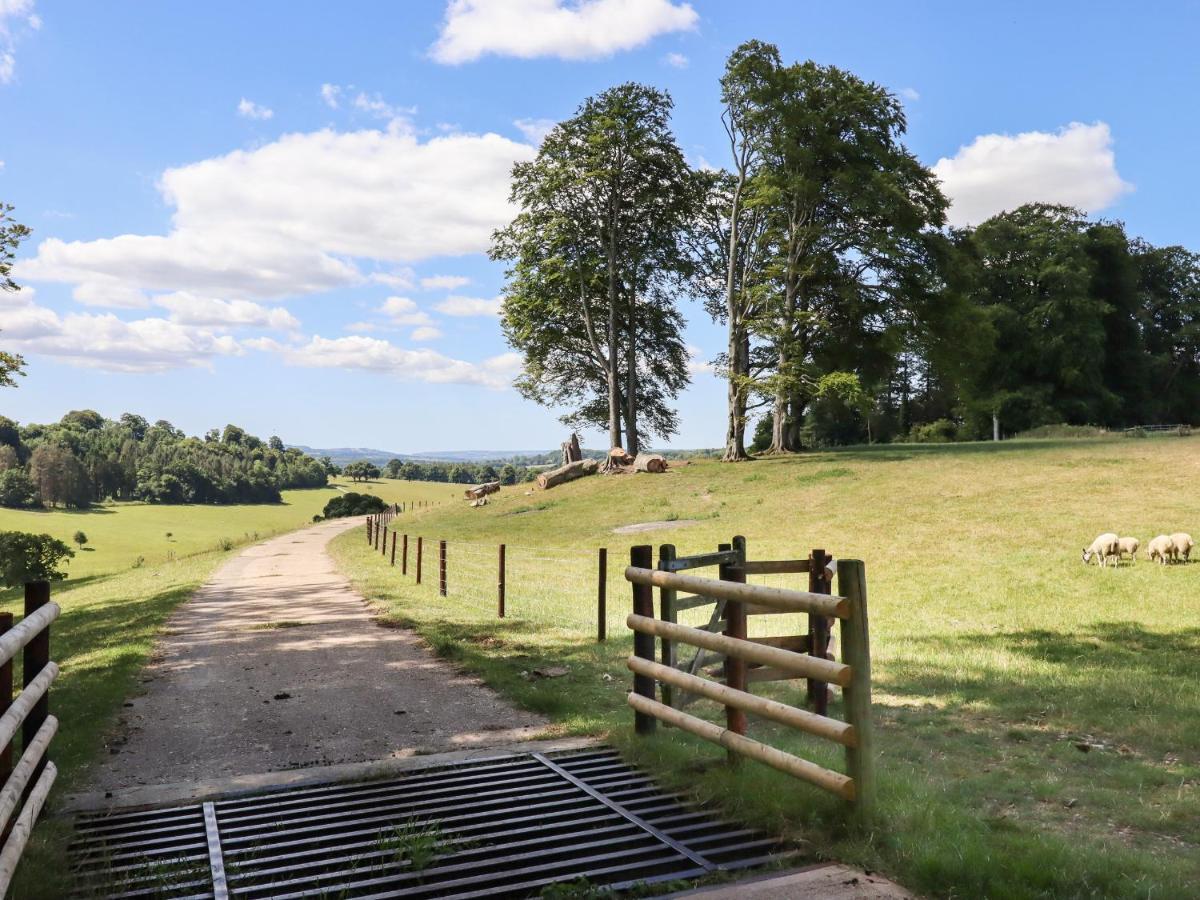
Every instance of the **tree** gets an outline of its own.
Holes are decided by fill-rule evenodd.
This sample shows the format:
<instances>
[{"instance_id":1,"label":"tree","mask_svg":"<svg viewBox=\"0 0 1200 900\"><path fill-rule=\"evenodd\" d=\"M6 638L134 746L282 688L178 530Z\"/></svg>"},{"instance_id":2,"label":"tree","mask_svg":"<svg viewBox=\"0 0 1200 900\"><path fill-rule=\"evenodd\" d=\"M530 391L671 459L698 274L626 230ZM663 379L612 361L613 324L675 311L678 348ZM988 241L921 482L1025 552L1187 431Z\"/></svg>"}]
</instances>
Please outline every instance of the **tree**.
<instances>
[{"instance_id":1,"label":"tree","mask_svg":"<svg viewBox=\"0 0 1200 900\"><path fill-rule=\"evenodd\" d=\"M668 94L630 82L585 100L574 117L559 124L542 143L535 161L513 166L511 200L521 210L510 225L494 234L491 257L508 262L502 324L509 344L523 355L523 372L515 384L522 395L544 405L571 407L563 421L570 426L606 427L611 445L622 446L622 425L627 449L633 454L650 434L671 435L678 425L670 403L687 382L687 354L680 335L682 321L674 304L674 292L689 266L681 239L695 204L695 193L682 155L668 126L672 102Z\"/></svg>"},{"instance_id":2,"label":"tree","mask_svg":"<svg viewBox=\"0 0 1200 900\"><path fill-rule=\"evenodd\" d=\"M74 552L64 543L46 534L39 535L9 531L0 533L0 584L10 588L33 582L62 580L67 577L65 572L58 570L58 565L64 560L74 556Z\"/></svg>"},{"instance_id":3,"label":"tree","mask_svg":"<svg viewBox=\"0 0 1200 900\"><path fill-rule=\"evenodd\" d=\"M29 237L31 231L25 226L12 220L11 215L13 206L0 202L0 292L15 292L21 288L11 279L11 268L17 250L21 242ZM0 350L0 387L16 387L15 376L23 376L25 360L19 355Z\"/></svg>"},{"instance_id":4,"label":"tree","mask_svg":"<svg viewBox=\"0 0 1200 900\"><path fill-rule=\"evenodd\" d=\"M268 446L273 450L280 452L284 451L285 448L282 440L279 436L272 435L268 441Z\"/></svg>"},{"instance_id":5,"label":"tree","mask_svg":"<svg viewBox=\"0 0 1200 900\"><path fill-rule=\"evenodd\" d=\"M0 507L23 509L35 507L39 505L36 485L26 472L19 468L11 468L0 472Z\"/></svg>"},{"instance_id":6,"label":"tree","mask_svg":"<svg viewBox=\"0 0 1200 900\"><path fill-rule=\"evenodd\" d=\"M401 477L401 473L403 469L404 464L402 460L393 458L388 461L385 467L386 477L397 479Z\"/></svg>"},{"instance_id":7,"label":"tree","mask_svg":"<svg viewBox=\"0 0 1200 900\"><path fill-rule=\"evenodd\" d=\"M508 486L513 485L517 483L518 474L516 469L511 463L505 463L501 469L499 477L502 484Z\"/></svg>"},{"instance_id":8,"label":"tree","mask_svg":"<svg viewBox=\"0 0 1200 900\"><path fill-rule=\"evenodd\" d=\"M37 486L37 490L43 501L51 505L86 506L90 499L90 488L86 472L77 458L65 446L44 442L35 449L30 460L30 476Z\"/></svg>"},{"instance_id":9,"label":"tree","mask_svg":"<svg viewBox=\"0 0 1200 900\"><path fill-rule=\"evenodd\" d=\"M379 478L381 474L380 469L376 466L368 461L363 460L350 463L343 467L343 473L356 482L361 481L366 481Z\"/></svg>"},{"instance_id":10,"label":"tree","mask_svg":"<svg viewBox=\"0 0 1200 900\"><path fill-rule=\"evenodd\" d=\"M72 541L82 550L83 546L88 542L88 536L81 530L77 530L72 537Z\"/></svg>"}]
</instances>

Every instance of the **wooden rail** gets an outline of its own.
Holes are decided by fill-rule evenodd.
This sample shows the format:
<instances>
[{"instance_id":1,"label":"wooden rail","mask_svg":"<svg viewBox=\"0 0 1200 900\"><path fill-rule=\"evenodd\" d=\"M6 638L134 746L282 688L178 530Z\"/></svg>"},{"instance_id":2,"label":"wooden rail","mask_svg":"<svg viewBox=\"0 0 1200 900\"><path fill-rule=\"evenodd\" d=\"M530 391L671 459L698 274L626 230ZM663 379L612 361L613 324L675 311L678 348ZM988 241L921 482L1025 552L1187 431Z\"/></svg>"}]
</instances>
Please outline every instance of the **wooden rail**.
<instances>
[{"instance_id":1,"label":"wooden rail","mask_svg":"<svg viewBox=\"0 0 1200 900\"><path fill-rule=\"evenodd\" d=\"M57 732L59 723L48 711L49 690L60 669L49 657L50 624L60 615L60 606L50 601L50 583L36 582L25 586L25 614L23 620L0 635L0 689L6 688L8 693L0 693L0 793L0 836L4 837L0 851L0 896L6 896L26 845L57 776L57 768L47 758L50 743ZM12 695L12 671L17 653L22 653L23 689L14 699ZM22 753L16 765L12 766L13 744L19 731L21 735ZM5 624L12 621L7 613Z\"/></svg>"},{"instance_id":2,"label":"wooden rail","mask_svg":"<svg viewBox=\"0 0 1200 900\"><path fill-rule=\"evenodd\" d=\"M835 564L841 596L828 595L830 557L816 549L810 559L747 563L744 539L739 538L704 557L676 558L673 546L664 546L658 570L651 569L652 547L631 547L631 564L624 572L633 589L634 612L626 620L634 636L634 654L626 662L634 677L634 689L628 696L638 734L650 734L659 720L726 748L733 763L742 758L755 760L822 788L851 803L855 822L868 827L873 819L875 795L873 732L871 719L870 662L864 567L859 560L842 560ZM747 737L747 713L843 746L847 772L841 773ZM828 633L755 639L746 637L746 616L750 610L805 612L812 618L835 617L840 620L842 662L824 658ZM751 694L749 682L800 676L819 686L824 700L828 683L843 688L843 721L829 717L823 701L812 712ZM718 604L712 616L724 615L724 634L671 622L680 602L703 597ZM724 727L672 706L672 690L723 704L726 714ZM744 584L746 574L806 573L810 574L810 591L798 591ZM700 676L696 670L712 659L706 651L724 660L724 684ZM696 565L720 565L720 580L678 574L692 559ZM675 662L675 646L682 644L699 649L688 671ZM653 587L662 591L664 619L654 617ZM662 662L655 661L655 638L663 642ZM658 684L662 685L663 703L655 697ZM679 598L676 591L689 591L691 596ZM813 645L820 646L820 655L812 654ZM747 662L761 667L748 670Z\"/></svg>"}]
</instances>

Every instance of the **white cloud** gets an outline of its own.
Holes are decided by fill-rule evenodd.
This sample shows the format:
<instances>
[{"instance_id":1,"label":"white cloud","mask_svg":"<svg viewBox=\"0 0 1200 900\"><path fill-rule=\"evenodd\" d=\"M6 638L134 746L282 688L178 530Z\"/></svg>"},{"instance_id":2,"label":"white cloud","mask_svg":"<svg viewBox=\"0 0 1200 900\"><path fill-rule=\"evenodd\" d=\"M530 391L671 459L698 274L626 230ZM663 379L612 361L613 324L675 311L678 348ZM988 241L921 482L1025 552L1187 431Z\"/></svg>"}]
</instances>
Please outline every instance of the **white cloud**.
<instances>
[{"instance_id":1,"label":"white cloud","mask_svg":"<svg viewBox=\"0 0 1200 900\"><path fill-rule=\"evenodd\" d=\"M687 68L689 64L689 60L686 55L676 52L671 52L666 55L663 60L666 64L674 68L681 69Z\"/></svg>"},{"instance_id":2,"label":"white cloud","mask_svg":"<svg viewBox=\"0 0 1200 900\"><path fill-rule=\"evenodd\" d=\"M109 278L97 278L77 285L73 290L72 295L77 302L87 306L133 309L149 306L149 299L143 291L128 285L117 279Z\"/></svg>"},{"instance_id":3,"label":"white cloud","mask_svg":"<svg viewBox=\"0 0 1200 900\"><path fill-rule=\"evenodd\" d=\"M440 36L431 49L432 58L442 63L455 64L473 61L490 54L523 58L550 57L572 60L603 58L617 52L637 47L662 34L694 29L699 17L690 4L661 0L579 0L569 3L564 0L449 0Z\"/></svg>"},{"instance_id":4,"label":"white cloud","mask_svg":"<svg viewBox=\"0 0 1200 900\"><path fill-rule=\"evenodd\" d=\"M915 88L909 87L903 87L898 92L899 96L908 101L914 102L920 99L920 93Z\"/></svg>"},{"instance_id":5,"label":"white cloud","mask_svg":"<svg viewBox=\"0 0 1200 900\"><path fill-rule=\"evenodd\" d=\"M443 336L442 331L436 327L430 326L423 326L413 330L411 334L411 339L419 342L433 340L437 339Z\"/></svg>"},{"instance_id":6,"label":"white cloud","mask_svg":"<svg viewBox=\"0 0 1200 900\"><path fill-rule=\"evenodd\" d=\"M296 366L320 368L355 369L378 372L411 381L481 385L496 389L507 387L511 380L512 362L510 353L488 359L476 364L451 358L430 349L404 349L381 339L363 336L348 336L332 339L314 336L304 345L278 349L286 363Z\"/></svg>"},{"instance_id":7,"label":"white cloud","mask_svg":"<svg viewBox=\"0 0 1200 900\"><path fill-rule=\"evenodd\" d=\"M540 145L553 128L558 124L555 120L546 118L538 118L534 119L520 119L513 121L515 126L530 143Z\"/></svg>"},{"instance_id":8,"label":"white cloud","mask_svg":"<svg viewBox=\"0 0 1200 900\"><path fill-rule=\"evenodd\" d=\"M1061 203L1092 212L1102 210L1132 188L1117 172L1109 125L1101 122L1090 125L1075 122L1053 133L1032 131L1015 135L992 134L979 136L951 158L941 158L933 168L952 204L948 217L952 225L976 224L993 215L1028 202Z\"/></svg>"},{"instance_id":9,"label":"white cloud","mask_svg":"<svg viewBox=\"0 0 1200 900\"><path fill-rule=\"evenodd\" d=\"M372 282L379 283L395 289L407 289L413 287L415 276L415 272L410 268L405 267L389 272L375 272L368 277Z\"/></svg>"},{"instance_id":10,"label":"white cloud","mask_svg":"<svg viewBox=\"0 0 1200 900\"><path fill-rule=\"evenodd\" d=\"M285 309L278 307L268 307L246 300L225 300L217 298L197 296L184 291L154 297L155 304L170 311L172 321L194 326L256 327L290 331L300 328L300 322Z\"/></svg>"},{"instance_id":11,"label":"white cloud","mask_svg":"<svg viewBox=\"0 0 1200 900\"><path fill-rule=\"evenodd\" d=\"M379 93L368 95L364 92L359 92L354 98L352 102L353 107L376 118L390 120L404 119L417 113L416 107L401 107L395 106L385 101Z\"/></svg>"},{"instance_id":12,"label":"white cloud","mask_svg":"<svg viewBox=\"0 0 1200 900\"><path fill-rule=\"evenodd\" d=\"M322 99L330 108L335 109L339 108L340 103L341 87L337 85L328 83L323 83L320 90L320 95Z\"/></svg>"},{"instance_id":13,"label":"white cloud","mask_svg":"<svg viewBox=\"0 0 1200 900\"><path fill-rule=\"evenodd\" d=\"M167 235L128 234L91 241L43 240L34 259L20 262L16 271L23 280L113 285L149 291L189 291L203 296L278 297L319 292L371 280L408 279L404 271L364 275L354 260L367 259L391 265L487 250L492 231L512 218L507 198L510 169L515 161L531 159L535 148L494 134L453 134L422 141L408 129L337 131L288 134L254 150L242 150L166 171L159 181L164 200L176 209Z\"/></svg>"},{"instance_id":14,"label":"white cloud","mask_svg":"<svg viewBox=\"0 0 1200 900\"><path fill-rule=\"evenodd\" d=\"M436 276L425 277L420 279L420 286L424 289L435 289L452 290L466 285L470 283L470 278L462 276L446 275L434 275Z\"/></svg>"},{"instance_id":15,"label":"white cloud","mask_svg":"<svg viewBox=\"0 0 1200 900\"><path fill-rule=\"evenodd\" d=\"M41 26L42 20L34 11L34 0L0 0L0 85L11 83L15 77L16 65L15 51L18 43L25 35L26 31L37 31Z\"/></svg>"},{"instance_id":16,"label":"white cloud","mask_svg":"<svg viewBox=\"0 0 1200 900\"><path fill-rule=\"evenodd\" d=\"M373 323L362 321L358 321L346 325L344 330L354 333L364 333L376 331L379 326Z\"/></svg>"},{"instance_id":17,"label":"white cloud","mask_svg":"<svg viewBox=\"0 0 1200 900\"><path fill-rule=\"evenodd\" d=\"M690 344L685 347L688 356L687 369L690 374L698 374L702 373L713 374L714 368L711 362L705 361L703 351L699 348Z\"/></svg>"},{"instance_id":18,"label":"white cloud","mask_svg":"<svg viewBox=\"0 0 1200 900\"><path fill-rule=\"evenodd\" d=\"M389 318L392 324L400 326L409 326L432 325L433 321L427 312L419 310L417 303L406 297L394 296L386 299L379 311Z\"/></svg>"},{"instance_id":19,"label":"white cloud","mask_svg":"<svg viewBox=\"0 0 1200 900\"><path fill-rule=\"evenodd\" d=\"M485 299L451 295L434 307L437 311L452 317L496 316L500 314L502 302L501 298Z\"/></svg>"},{"instance_id":20,"label":"white cloud","mask_svg":"<svg viewBox=\"0 0 1200 900\"><path fill-rule=\"evenodd\" d=\"M237 112L240 117L256 120L268 120L272 118L274 114L273 110L264 106L258 104L243 97L240 101L237 107Z\"/></svg>"}]
</instances>

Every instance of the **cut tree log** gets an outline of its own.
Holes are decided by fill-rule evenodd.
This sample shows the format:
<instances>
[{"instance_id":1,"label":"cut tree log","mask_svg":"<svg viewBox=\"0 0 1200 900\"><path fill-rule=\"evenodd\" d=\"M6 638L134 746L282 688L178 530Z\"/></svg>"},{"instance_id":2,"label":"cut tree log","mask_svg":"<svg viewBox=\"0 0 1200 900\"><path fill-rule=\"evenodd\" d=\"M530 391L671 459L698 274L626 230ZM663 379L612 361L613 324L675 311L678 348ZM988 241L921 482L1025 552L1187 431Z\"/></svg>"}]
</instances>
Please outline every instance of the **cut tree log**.
<instances>
[{"instance_id":1,"label":"cut tree log","mask_svg":"<svg viewBox=\"0 0 1200 900\"><path fill-rule=\"evenodd\" d=\"M596 474L600 467L599 461L592 459L586 459L570 463L539 475L537 481L539 488L545 490L582 477Z\"/></svg>"},{"instance_id":2,"label":"cut tree log","mask_svg":"<svg viewBox=\"0 0 1200 900\"><path fill-rule=\"evenodd\" d=\"M661 473L667 471L668 465L667 461L663 456L655 454L639 453L633 462L634 472Z\"/></svg>"},{"instance_id":3,"label":"cut tree log","mask_svg":"<svg viewBox=\"0 0 1200 900\"><path fill-rule=\"evenodd\" d=\"M482 484L478 486L466 489L464 492L466 500L478 500L488 495L500 491L501 482L495 481Z\"/></svg>"},{"instance_id":4,"label":"cut tree log","mask_svg":"<svg viewBox=\"0 0 1200 900\"><path fill-rule=\"evenodd\" d=\"M608 454L609 466L631 466L634 462L634 457L629 454L624 448L618 447L613 447Z\"/></svg>"},{"instance_id":5,"label":"cut tree log","mask_svg":"<svg viewBox=\"0 0 1200 900\"><path fill-rule=\"evenodd\" d=\"M487 496L483 496L470 502L470 506L474 508L485 506L489 503Z\"/></svg>"},{"instance_id":6,"label":"cut tree log","mask_svg":"<svg viewBox=\"0 0 1200 900\"><path fill-rule=\"evenodd\" d=\"M560 445L561 453L561 461L564 466L570 463L582 460L582 453L577 433L572 433L570 440Z\"/></svg>"}]
</instances>

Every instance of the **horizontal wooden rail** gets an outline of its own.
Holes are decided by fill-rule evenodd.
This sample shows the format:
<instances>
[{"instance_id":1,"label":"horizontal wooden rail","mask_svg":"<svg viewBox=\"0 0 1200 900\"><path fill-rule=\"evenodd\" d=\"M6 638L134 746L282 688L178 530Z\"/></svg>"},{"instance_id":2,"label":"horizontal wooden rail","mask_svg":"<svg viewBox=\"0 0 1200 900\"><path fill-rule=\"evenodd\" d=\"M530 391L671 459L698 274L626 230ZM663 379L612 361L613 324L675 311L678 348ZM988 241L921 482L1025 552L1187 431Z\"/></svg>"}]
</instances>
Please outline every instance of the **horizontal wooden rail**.
<instances>
[{"instance_id":1,"label":"horizontal wooden rail","mask_svg":"<svg viewBox=\"0 0 1200 900\"><path fill-rule=\"evenodd\" d=\"M45 755L50 742L58 728L58 719L51 714L39 729L34 739L25 750L0 793L0 834L5 830L12 815L25 791L38 764Z\"/></svg>"},{"instance_id":2,"label":"horizontal wooden rail","mask_svg":"<svg viewBox=\"0 0 1200 900\"><path fill-rule=\"evenodd\" d=\"M60 608L57 603L51 602L42 606L0 637L0 666L14 658L16 654L38 635L60 615Z\"/></svg>"},{"instance_id":3,"label":"horizontal wooden rail","mask_svg":"<svg viewBox=\"0 0 1200 900\"><path fill-rule=\"evenodd\" d=\"M9 708L0 718L0 748L11 741L35 705L46 693L59 672L57 664L50 662L41 671L20 693Z\"/></svg>"},{"instance_id":4,"label":"horizontal wooden rail","mask_svg":"<svg viewBox=\"0 0 1200 900\"><path fill-rule=\"evenodd\" d=\"M795 560L760 561L748 561L736 568L741 572L747 575L780 574L797 574L810 572L810 559L797 559Z\"/></svg>"},{"instance_id":5,"label":"horizontal wooden rail","mask_svg":"<svg viewBox=\"0 0 1200 900\"><path fill-rule=\"evenodd\" d=\"M0 896L6 896L17 866L39 815L57 775L57 769L53 762L47 762L46 766L31 792L0 854Z\"/></svg>"},{"instance_id":6,"label":"horizontal wooden rail","mask_svg":"<svg viewBox=\"0 0 1200 900\"><path fill-rule=\"evenodd\" d=\"M664 569L669 572L674 572L694 568L722 565L733 565L738 563L740 558L734 550L724 550L710 553L663 561Z\"/></svg>"},{"instance_id":7,"label":"horizontal wooden rail","mask_svg":"<svg viewBox=\"0 0 1200 900\"><path fill-rule=\"evenodd\" d=\"M756 607L784 612L813 613L841 618L849 617L849 602L843 597L704 578L630 566L625 569L625 577L631 583L645 585L743 603Z\"/></svg>"},{"instance_id":8,"label":"horizontal wooden rail","mask_svg":"<svg viewBox=\"0 0 1200 900\"><path fill-rule=\"evenodd\" d=\"M843 687L850 683L853 674L850 667L840 663L736 639L699 629L663 621L650 617L632 614L626 620L629 628L635 631L719 652L729 657L785 670L800 676L830 683Z\"/></svg>"},{"instance_id":9,"label":"horizontal wooden rail","mask_svg":"<svg viewBox=\"0 0 1200 900\"><path fill-rule=\"evenodd\" d=\"M627 702L637 711L689 732L743 756L765 764L822 788L848 801L854 801L856 792L852 778L730 731L722 727L634 693L628 693Z\"/></svg>"},{"instance_id":10,"label":"horizontal wooden rail","mask_svg":"<svg viewBox=\"0 0 1200 900\"><path fill-rule=\"evenodd\" d=\"M780 723L812 735L847 746L854 746L857 740L854 727L838 720L818 715L771 700L733 689L725 685L670 668L654 662L631 656L627 661L628 668L636 673L650 676L684 690Z\"/></svg>"}]
</instances>

